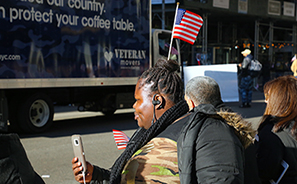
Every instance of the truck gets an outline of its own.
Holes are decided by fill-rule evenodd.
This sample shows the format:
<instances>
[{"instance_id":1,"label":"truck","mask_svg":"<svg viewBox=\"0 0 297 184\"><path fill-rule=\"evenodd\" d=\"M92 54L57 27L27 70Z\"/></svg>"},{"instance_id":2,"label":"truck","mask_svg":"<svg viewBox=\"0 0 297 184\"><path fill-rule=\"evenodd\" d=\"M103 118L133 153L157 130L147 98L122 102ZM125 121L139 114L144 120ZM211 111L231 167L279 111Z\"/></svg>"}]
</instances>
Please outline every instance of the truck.
<instances>
[{"instance_id":1,"label":"truck","mask_svg":"<svg viewBox=\"0 0 297 184\"><path fill-rule=\"evenodd\" d=\"M18 129L25 132L36 133L48 130L53 125L54 105L66 105L71 104L77 106L79 111L100 111L107 115L111 115L118 109L131 108L134 102L134 89L138 78L142 72L153 66L155 61L160 57L168 55L168 49L171 37L171 31L165 30L153 30L151 24L151 0L145 0L18 0L0 1L0 130L4 131ZM180 64L179 47L177 39L173 44L173 48L169 58L176 59Z\"/></svg>"}]
</instances>

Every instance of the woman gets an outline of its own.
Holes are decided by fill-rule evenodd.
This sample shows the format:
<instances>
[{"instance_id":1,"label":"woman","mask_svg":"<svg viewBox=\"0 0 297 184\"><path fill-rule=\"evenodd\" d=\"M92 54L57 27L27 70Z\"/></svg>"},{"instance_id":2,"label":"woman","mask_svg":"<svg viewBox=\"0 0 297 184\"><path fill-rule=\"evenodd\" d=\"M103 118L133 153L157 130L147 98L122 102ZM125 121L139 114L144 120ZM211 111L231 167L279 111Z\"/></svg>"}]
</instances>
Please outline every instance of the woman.
<instances>
[{"instance_id":1,"label":"woman","mask_svg":"<svg viewBox=\"0 0 297 184\"><path fill-rule=\"evenodd\" d=\"M151 181L158 181L164 183L168 183L179 182L177 162L177 151L176 142L181 128L186 120L188 109L187 103L183 99L183 84L181 79L176 72L179 68L178 64L172 60L159 59L154 67L149 69L142 74L139 79L135 88L135 97L136 101L133 106L135 110L135 119L140 127L132 136L125 150L115 162L110 171L105 169L93 166L89 162L87 168L86 182L95 183L127 183L136 182L143 183ZM77 158L72 159L72 166L76 181L83 183L83 177L80 173L82 170L81 163L77 162ZM158 155L162 154L162 160Z\"/></svg>"},{"instance_id":2,"label":"woman","mask_svg":"<svg viewBox=\"0 0 297 184\"><path fill-rule=\"evenodd\" d=\"M257 160L259 173L262 183L270 183L271 180L277 181L284 169L281 165L282 161L285 161L289 166L283 177L280 181L280 184L290 184L297 183L297 122L296 124L297 116L297 79L292 76L282 76L266 83L264 87L265 100L267 104L265 111L258 129L258 141L256 142L257 150Z\"/></svg>"}]
</instances>

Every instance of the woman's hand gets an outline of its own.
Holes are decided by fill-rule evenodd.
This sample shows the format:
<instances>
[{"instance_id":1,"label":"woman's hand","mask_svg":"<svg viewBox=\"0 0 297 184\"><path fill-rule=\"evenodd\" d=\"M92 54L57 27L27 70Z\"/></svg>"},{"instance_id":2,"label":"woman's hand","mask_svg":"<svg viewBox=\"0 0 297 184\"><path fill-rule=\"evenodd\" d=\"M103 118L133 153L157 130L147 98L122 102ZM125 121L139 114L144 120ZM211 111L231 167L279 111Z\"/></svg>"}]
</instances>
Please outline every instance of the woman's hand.
<instances>
[{"instance_id":1,"label":"woman's hand","mask_svg":"<svg viewBox=\"0 0 297 184\"><path fill-rule=\"evenodd\" d=\"M75 180L79 182L80 183L84 183L84 181L82 171L83 170L82 163L78 161L78 158L76 157L75 156L72 160L72 169L74 174ZM91 181L94 168L88 161L87 163L87 169L85 177L85 182L88 183Z\"/></svg>"}]
</instances>

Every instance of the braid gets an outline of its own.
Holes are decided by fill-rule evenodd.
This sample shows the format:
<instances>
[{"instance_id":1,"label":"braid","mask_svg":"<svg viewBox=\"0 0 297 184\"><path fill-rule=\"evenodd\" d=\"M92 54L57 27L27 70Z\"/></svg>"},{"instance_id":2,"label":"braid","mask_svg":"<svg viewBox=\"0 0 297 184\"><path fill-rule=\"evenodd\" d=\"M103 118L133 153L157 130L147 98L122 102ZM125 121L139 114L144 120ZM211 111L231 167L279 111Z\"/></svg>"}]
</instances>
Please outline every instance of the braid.
<instances>
[{"instance_id":1,"label":"braid","mask_svg":"<svg viewBox=\"0 0 297 184\"><path fill-rule=\"evenodd\" d=\"M111 171L110 180L110 184L116 184L120 183L121 178L121 174L124 167L128 160L132 157L134 153L163 131L178 118L184 114L189 110L186 101L182 100L172 107L165 112L148 130L142 129L144 128L139 128L134 134L130 140L125 150L116 161L112 167Z\"/></svg>"},{"instance_id":2,"label":"braid","mask_svg":"<svg viewBox=\"0 0 297 184\"><path fill-rule=\"evenodd\" d=\"M168 98L175 103L176 103L183 99L184 94L183 93L183 83L180 77L177 73L175 73L179 68L179 66L177 62L173 60L167 60L163 58L162 58L157 61L157 62L155 66L145 71L140 77L140 79L145 79L141 81L143 83L139 86L141 87L146 84L152 84L151 87L151 91L154 92L162 93L168 95Z\"/></svg>"}]
</instances>

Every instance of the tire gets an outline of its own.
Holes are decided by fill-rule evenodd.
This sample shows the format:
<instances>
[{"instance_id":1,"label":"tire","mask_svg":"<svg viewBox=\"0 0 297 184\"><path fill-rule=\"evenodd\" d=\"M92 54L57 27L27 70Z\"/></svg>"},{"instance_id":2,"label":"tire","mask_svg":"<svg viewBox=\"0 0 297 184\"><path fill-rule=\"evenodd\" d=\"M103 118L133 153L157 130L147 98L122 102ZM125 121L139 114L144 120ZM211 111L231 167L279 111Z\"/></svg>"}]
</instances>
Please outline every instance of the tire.
<instances>
[{"instance_id":1,"label":"tire","mask_svg":"<svg viewBox=\"0 0 297 184\"><path fill-rule=\"evenodd\" d=\"M115 103L116 100L114 99L116 98L114 94L112 94L105 96L105 98L101 101L103 101L102 105L102 109L101 112L106 116L112 116L116 110L115 105L116 101Z\"/></svg>"},{"instance_id":2,"label":"tire","mask_svg":"<svg viewBox=\"0 0 297 184\"><path fill-rule=\"evenodd\" d=\"M112 116L116 110L117 109L109 108L110 109L104 108L106 109L102 109L102 113L106 116Z\"/></svg>"},{"instance_id":3,"label":"tire","mask_svg":"<svg viewBox=\"0 0 297 184\"><path fill-rule=\"evenodd\" d=\"M18 123L21 128L26 132L31 133L36 133L43 132L49 129L51 126L53 122L53 117L54 111L53 104L50 98L46 95L42 93L37 93L30 96L26 99L24 101L20 106L19 110Z\"/></svg>"}]
</instances>

